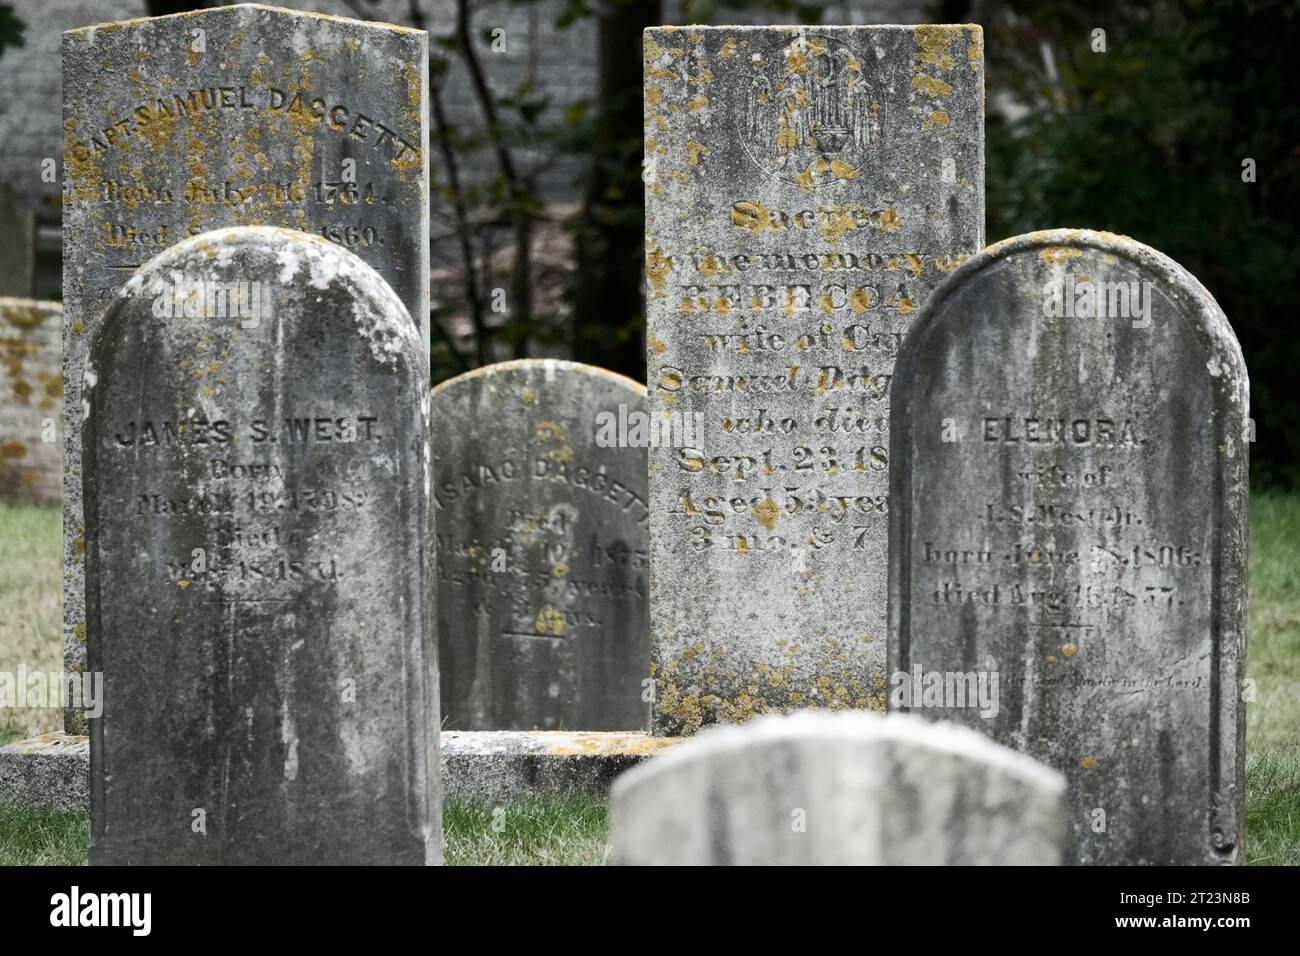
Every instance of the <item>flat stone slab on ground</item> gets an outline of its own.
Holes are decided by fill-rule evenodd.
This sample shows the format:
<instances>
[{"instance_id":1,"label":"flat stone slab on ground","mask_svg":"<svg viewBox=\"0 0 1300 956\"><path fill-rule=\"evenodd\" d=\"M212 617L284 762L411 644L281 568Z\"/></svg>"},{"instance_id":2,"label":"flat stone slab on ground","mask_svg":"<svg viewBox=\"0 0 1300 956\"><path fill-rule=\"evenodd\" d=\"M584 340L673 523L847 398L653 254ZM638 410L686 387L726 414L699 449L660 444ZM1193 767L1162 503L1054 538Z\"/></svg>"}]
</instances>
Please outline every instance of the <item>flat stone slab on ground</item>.
<instances>
[{"instance_id":1,"label":"flat stone slab on ground","mask_svg":"<svg viewBox=\"0 0 1300 956\"><path fill-rule=\"evenodd\" d=\"M642 733L583 733L506 731L441 733L440 754L443 797L501 804L529 798L579 793L603 797L619 774L646 760L652 759L682 742L682 738L656 738ZM0 798L28 805L80 812L89 811L89 738L57 733L22 741L0 748Z\"/></svg>"}]
</instances>

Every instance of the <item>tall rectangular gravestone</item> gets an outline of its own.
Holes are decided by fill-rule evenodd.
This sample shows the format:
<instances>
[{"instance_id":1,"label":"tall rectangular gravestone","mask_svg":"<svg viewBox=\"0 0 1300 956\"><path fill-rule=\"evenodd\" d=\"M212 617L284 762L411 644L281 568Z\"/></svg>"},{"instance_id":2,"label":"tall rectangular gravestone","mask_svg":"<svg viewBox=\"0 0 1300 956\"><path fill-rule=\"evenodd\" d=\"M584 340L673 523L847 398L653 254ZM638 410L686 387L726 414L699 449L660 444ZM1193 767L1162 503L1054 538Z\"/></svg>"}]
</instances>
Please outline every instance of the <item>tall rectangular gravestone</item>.
<instances>
[{"instance_id":1,"label":"tall rectangular gravestone","mask_svg":"<svg viewBox=\"0 0 1300 956\"><path fill-rule=\"evenodd\" d=\"M1123 236L1064 230L1018 236L985 249L936 292L903 349L894 386L890 599L891 706L967 724L1064 772L1069 783L1070 861L1091 864L1207 864L1240 862L1244 832L1244 705L1241 695L1246 663L1247 377L1240 350L1227 320L1202 285L1170 259ZM971 687L996 692L973 703Z\"/></svg>"},{"instance_id":2,"label":"tall rectangular gravestone","mask_svg":"<svg viewBox=\"0 0 1300 956\"><path fill-rule=\"evenodd\" d=\"M906 27L653 29L644 34L649 406L652 416L703 414L703 436L694 446L653 448L650 458L651 626L658 734L689 733L707 723L798 707L883 707L885 670L888 413L893 360L915 312L942 277L983 244L983 69L979 26Z\"/></svg>"},{"instance_id":3,"label":"tall rectangular gravestone","mask_svg":"<svg viewBox=\"0 0 1300 956\"><path fill-rule=\"evenodd\" d=\"M649 674L646 570L646 451L643 444L626 441L629 424L645 418L645 386L604 369L554 359L526 359L485 366L440 384L432 393L433 417L441 423L434 440L434 500L437 511L437 577L443 720L447 730L645 730L650 716L644 684Z\"/></svg>"},{"instance_id":4,"label":"tall rectangular gravestone","mask_svg":"<svg viewBox=\"0 0 1300 956\"><path fill-rule=\"evenodd\" d=\"M171 247L132 276L91 337L83 390L89 667L103 676L103 714L91 721L92 863L425 864L441 859L440 824L436 647L433 635L428 376L417 328L390 287L357 256L319 237L266 226L209 232Z\"/></svg>"},{"instance_id":5,"label":"tall rectangular gravestone","mask_svg":"<svg viewBox=\"0 0 1300 956\"><path fill-rule=\"evenodd\" d=\"M428 278L427 36L420 31L249 4L68 31L63 42L64 150L64 258L66 443L65 486L65 665L72 672L84 665L83 559L84 539L81 498L80 391L86 339L116 291L143 262L174 243L207 230L236 225L272 225L314 233L356 252L391 284L427 338ZM68 729L84 733L84 723L69 713Z\"/></svg>"}]
</instances>

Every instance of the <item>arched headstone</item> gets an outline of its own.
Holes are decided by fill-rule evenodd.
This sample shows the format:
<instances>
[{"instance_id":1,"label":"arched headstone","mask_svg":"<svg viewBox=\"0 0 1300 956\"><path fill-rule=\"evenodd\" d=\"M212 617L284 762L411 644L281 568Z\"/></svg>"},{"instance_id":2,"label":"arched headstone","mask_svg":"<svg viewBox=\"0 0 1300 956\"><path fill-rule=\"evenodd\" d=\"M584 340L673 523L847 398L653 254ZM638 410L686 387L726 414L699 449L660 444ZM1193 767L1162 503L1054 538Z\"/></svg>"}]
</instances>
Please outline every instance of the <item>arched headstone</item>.
<instances>
[{"instance_id":1,"label":"arched headstone","mask_svg":"<svg viewBox=\"0 0 1300 956\"><path fill-rule=\"evenodd\" d=\"M174 246L136 272L110 307L88 350L83 393L89 666L103 675L103 714L91 721L92 863L427 863L441 859L439 801L436 650L433 635L428 381L417 327L391 288L358 257L318 237L282 229L245 227L207 233Z\"/></svg>"}]
</instances>

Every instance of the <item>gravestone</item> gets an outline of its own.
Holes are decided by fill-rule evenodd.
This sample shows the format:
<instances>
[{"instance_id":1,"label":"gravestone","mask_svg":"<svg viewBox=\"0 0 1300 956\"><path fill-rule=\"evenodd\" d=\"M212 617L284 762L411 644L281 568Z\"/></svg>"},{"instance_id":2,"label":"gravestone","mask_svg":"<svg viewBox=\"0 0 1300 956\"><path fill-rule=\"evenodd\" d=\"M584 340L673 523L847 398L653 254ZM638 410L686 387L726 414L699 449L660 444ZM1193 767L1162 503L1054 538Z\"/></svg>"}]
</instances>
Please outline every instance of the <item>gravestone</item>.
<instances>
[{"instance_id":1,"label":"gravestone","mask_svg":"<svg viewBox=\"0 0 1300 956\"><path fill-rule=\"evenodd\" d=\"M91 722L92 863L422 863L441 859L438 768L436 648L433 633L427 374L417 327L389 286L357 256L317 236L278 228L242 227L201 234L155 257L130 279L93 334L85 368L85 479L89 668L103 675L103 713Z\"/></svg>"},{"instance_id":2,"label":"gravestone","mask_svg":"<svg viewBox=\"0 0 1300 956\"><path fill-rule=\"evenodd\" d=\"M540 359L493 364L446 381L432 390L433 417L444 423L434 438L434 499L437 512L438 618L444 727L449 730L642 730L648 727L649 705L643 698L649 667L646 570L646 446L627 432L645 418L645 386L603 369L567 361Z\"/></svg>"},{"instance_id":3,"label":"gravestone","mask_svg":"<svg viewBox=\"0 0 1300 956\"><path fill-rule=\"evenodd\" d=\"M82 363L87 338L112 296L141 264L175 242L208 230L237 225L276 225L321 235L357 253L389 282L427 337L428 273L427 40L423 31L248 5L69 30L63 37L65 390L67 413L65 481L65 665L73 673L84 664L83 549L80 434ZM69 730L85 732L69 714Z\"/></svg>"},{"instance_id":4,"label":"gravestone","mask_svg":"<svg viewBox=\"0 0 1300 956\"><path fill-rule=\"evenodd\" d=\"M612 788L610 838L614 863L643 865L1059 865L1066 840L1062 775L960 726L929 724L910 716L812 711L785 716L769 716L742 727L715 727L619 777Z\"/></svg>"},{"instance_id":5,"label":"gravestone","mask_svg":"<svg viewBox=\"0 0 1300 956\"><path fill-rule=\"evenodd\" d=\"M649 407L653 418L667 412L704 415L703 436L697 444L650 451L651 626L658 734L691 733L703 724L801 707L883 708L885 678L888 398L895 352L917 309L940 279L983 245L983 62L979 26L815 28L666 28L646 31L644 43Z\"/></svg>"},{"instance_id":6,"label":"gravestone","mask_svg":"<svg viewBox=\"0 0 1300 956\"><path fill-rule=\"evenodd\" d=\"M971 725L1067 774L1072 862L1095 864L1201 864L1241 862L1244 817L1244 706L1240 694L1246 663L1247 377L1239 347L1225 317L1200 283L1170 259L1123 236L1065 230L1020 236L992 246L960 269L932 298L904 347L893 388L890 671L902 676L890 704ZM997 706L979 711L955 696L957 681L936 674L998 681Z\"/></svg>"},{"instance_id":7,"label":"gravestone","mask_svg":"<svg viewBox=\"0 0 1300 956\"><path fill-rule=\"evenodd\" d=\"M62 309L58 303L0 297L0 500L25 503L51 503L60 501L62 454L57 440L62 411Z\"/></svg>"}]
</instances>

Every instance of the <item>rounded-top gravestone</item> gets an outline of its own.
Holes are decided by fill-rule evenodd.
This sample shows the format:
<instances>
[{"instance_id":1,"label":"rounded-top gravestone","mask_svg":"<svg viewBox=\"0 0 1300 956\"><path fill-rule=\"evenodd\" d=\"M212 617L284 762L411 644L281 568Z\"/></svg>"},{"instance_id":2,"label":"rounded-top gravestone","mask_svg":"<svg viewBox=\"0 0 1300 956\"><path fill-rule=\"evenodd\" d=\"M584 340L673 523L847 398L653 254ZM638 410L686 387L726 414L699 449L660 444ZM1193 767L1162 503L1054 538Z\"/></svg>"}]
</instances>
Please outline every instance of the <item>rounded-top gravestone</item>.
<instances>
[{"instance_id":1,"label":"rounded-top gravestone","mask_svg":"<svg viewBox=\"0 0 1300 956\"><path fill-rule=\"evenodd\" d=\"M968 724L1059 769L1068 776L1072 862L1104 864L1209 864L1241 861L1244 817L1244 702L1246 650L1248 383L1241 351L1225 316L1197 280L1167 257L1126 237L1072 229L1019 236L990 247L956 271L923 309L900 354L892 391L890 706Z\"/></svg>"},{"instance_id":2,"label":"rounded-top gravestone","mask_svg":"<svg viewBox=\"0 0 1300 956\"><path fill-rule=\"evenodd\" d=\"M437 712L436 650L432 634L427 373L416 325L388 284L357 256L323 239L285 229L244 227L206 233L172 247L136 272L111 306L89 345L83 386L89 667L103 674L104 713L91 721L92 863L427 863L441 859L437 734L427 715Z\"/></svg>"},{"instance_id":3,"label":"rounded-top gravestone","mask_svg":"<svg viewBox=\"0 0 1300 956\"><path fill-rule=\"evenodd\" d=\"M434 499L438 517L437 581L443 715L447 729L643 730L649 719L646 558L646 441L649 435L644 386L622 376L580 363L544 359L506 362L479 369L443 383L433 390L434 415L443 424L434 439Z\"/></svg>"}]
</instances>

